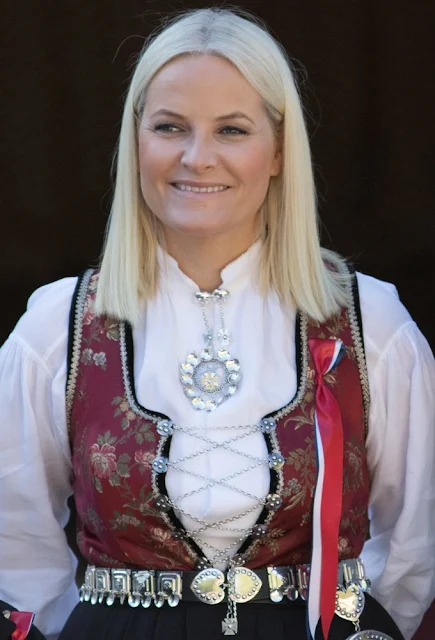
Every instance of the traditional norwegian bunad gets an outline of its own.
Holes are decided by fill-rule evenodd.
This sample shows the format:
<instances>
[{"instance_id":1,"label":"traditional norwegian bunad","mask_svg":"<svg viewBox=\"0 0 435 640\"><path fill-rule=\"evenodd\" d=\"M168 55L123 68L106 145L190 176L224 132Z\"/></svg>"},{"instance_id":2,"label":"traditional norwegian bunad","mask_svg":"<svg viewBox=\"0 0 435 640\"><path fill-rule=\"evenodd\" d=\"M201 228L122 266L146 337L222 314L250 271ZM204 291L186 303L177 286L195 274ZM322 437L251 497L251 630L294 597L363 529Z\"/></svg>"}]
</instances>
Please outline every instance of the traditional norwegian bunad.
<instances>
[{"instance_id":1,"label":"traditional norwegian bunad","mask_svg":"<svg viewBox=\"0 0 435 640\"><path fill-rule=\"evenodd\" d=\"M134 388L132 331L130 324L95 315L93 308L99 272L90 270L80 279L73 301L69 350L70 364L67 397L77 519L78 547L89 565L81 594L86 611L115 608L151 618L158 612L170 616L177 609L193 607L198 620L208 614L207 633L211 639L220 636L221 630L212 628L212 610L220 609L223 634L253 638L252 625L243 626L241 616L249 617L250 606L276 611L277 629L271 628L275 640L283 637L283 614L289 619L294 638L317 637L344 638L357 636L360 628L375 628L377 623L395 638L402 637L388 615L366 594L369 584L358 556L368 535L369 480L365 452L369 396L356 285L349 293L350 306L324 324L316 324L300 313L296 319L298 389L291 403L262 418L258 424L267 444L271 483L260 516L241 545L227 574L213 567L180 520L165 487L165 474L170 464L171 437L177 427L166 415L156 414L139 405ZM182 636L171 627L171 638L200 638L204 630L198 621L198 629ZM72 638L78 627L76 613L62 638ZM302 621L308 611L308 628ZM165 637L157 633L141 637Z\"/></svg>"}]
</instances>

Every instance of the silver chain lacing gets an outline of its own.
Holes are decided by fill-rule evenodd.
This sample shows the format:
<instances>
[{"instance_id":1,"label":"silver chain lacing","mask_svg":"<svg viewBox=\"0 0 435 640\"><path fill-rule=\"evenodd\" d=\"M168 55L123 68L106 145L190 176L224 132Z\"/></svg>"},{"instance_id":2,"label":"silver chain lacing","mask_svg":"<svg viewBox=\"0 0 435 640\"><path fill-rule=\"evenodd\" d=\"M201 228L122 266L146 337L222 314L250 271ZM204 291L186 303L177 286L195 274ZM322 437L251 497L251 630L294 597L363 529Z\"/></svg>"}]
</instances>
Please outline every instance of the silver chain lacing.
<instances>
[{"instance_id":1,"label":"silver chain lacing","mask_svg":"<svg viewBox=\"0 0 435 640\"><path fill-rule=\"evenodd\" d=\"M193 428L173 424L173 429L194 438L208 446L202 448L192 454L175 459L173 458L167 461L167 467L189 475L203 481L202 485L195 489L173 497L169 503L177 513L187 517L200 526L196 528L186 528L186 534L202 548L207 548L211 566L218 562L231 562L231 552L242 543L247 537L255 532L255 526L250 528L237 528L225 526L238 521L246 515L255 511L266 504L266 496L259 496L238 487L231 483L233 479L241 476L254 469L265 466L270 467L270 461L269 456L265 457L254 456L231 446L234 442L240 441L256 432L261 431L261 425L249 425L239 428L245 431L220 443ZM205 521L186 510L183 506L183 500L215 486L222 486L251 500L253 504L247 509L236 515L214 521ZM243 459L249 460L251 464L221 478L216 478L185 468L182 464L219 448L237 455ZM235 541L222 550L203 540L199 534L215 530L233 532L240 535Z\"/></svg>"}]
</instances>

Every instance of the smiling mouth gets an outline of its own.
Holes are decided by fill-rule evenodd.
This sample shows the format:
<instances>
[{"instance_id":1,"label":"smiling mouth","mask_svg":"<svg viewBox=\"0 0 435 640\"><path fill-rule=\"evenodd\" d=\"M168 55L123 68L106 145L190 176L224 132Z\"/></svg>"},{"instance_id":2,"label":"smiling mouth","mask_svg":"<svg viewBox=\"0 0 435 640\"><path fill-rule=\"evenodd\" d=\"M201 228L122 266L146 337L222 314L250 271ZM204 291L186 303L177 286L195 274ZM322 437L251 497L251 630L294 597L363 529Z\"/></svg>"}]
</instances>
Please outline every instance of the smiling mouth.
<instances>
[{"instance_id":1,"label":"smiling mouth","mask_svg":"<svg viewBox=\"0 0 435 640\"><path fill-rule=\"evenodd\" d=\"M206 194L210 194L221 193L231 188L228 186L202 187L196 187L189 185L182 184L176 183L171 183L171 186L182 193Z\"/></svg>"}]
</instances>

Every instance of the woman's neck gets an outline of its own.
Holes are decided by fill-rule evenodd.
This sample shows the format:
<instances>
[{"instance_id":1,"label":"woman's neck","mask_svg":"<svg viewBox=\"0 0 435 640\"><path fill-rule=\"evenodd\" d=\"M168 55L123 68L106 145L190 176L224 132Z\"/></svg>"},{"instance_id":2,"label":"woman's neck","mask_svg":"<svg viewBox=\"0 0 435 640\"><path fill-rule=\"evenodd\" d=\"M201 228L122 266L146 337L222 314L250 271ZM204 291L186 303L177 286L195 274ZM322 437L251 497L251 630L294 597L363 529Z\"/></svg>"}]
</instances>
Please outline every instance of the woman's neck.
<instances>
[{"instance_id":1,"label":"woman's neck","mask_svg":"<svg viewBox=\"0 0 435 640\"><path fill-rule=\"evenodd\" d=\"M239 242L234 242L234 237L230 243L227 238L223 239L216 237L203 238L199 237L175 237L171 235L166 238L165 248L168 254L176 260L181 271L197 284L200 290L207 291L212 291L222 284L221 271L228 265L249 249L255 241L254 237L245 239Z\"/></svg>"}]
</instances>

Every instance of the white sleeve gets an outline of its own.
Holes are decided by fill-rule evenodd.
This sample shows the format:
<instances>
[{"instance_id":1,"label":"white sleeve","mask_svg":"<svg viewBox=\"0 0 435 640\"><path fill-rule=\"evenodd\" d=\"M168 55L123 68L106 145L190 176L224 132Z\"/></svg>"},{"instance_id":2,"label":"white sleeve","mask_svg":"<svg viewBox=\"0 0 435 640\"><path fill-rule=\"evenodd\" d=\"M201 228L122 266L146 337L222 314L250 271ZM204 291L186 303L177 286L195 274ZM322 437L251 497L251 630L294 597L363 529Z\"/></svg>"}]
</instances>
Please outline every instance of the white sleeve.
<instances>
[{"instance_id":1,"label":"white sleeve","mask_svg":"<svg viewBox=\"0 0 435 640\"><path fill-rule=\"evenodd\" d=\"M392 616L407 640L412 637L434 596L435 542L435 367L430 347L412 320L403 325L390 339L379 359L370 379L371 402L369 435L367 441L368 462L371 476L370 510L371 524L370 532L371 538L364 547L363 556L367 572L373 583L373 594Z\"/></svg>"},{"instance_id":2,"label":"white sleeve","mask_svg":"<svg viewBox=\"0 0 435 640\"><path fill-rule=\"evenodd\" d=\"M49 370L46 364L17 333L11 335L0 351L0 598L23 610L36 612L35 623L46 636L55 639L79 598L74 580L77 561L68 546L63 528L67 523L69 515L67 500L72 491L70 481L71 468L66 446L66 430L58 422L56 416L59 411L53 404L53 388L58 398L60 392L59 381ZM53 329L48 321L45 331L49 334ZM44 332L44 326L38 325L34 331Z\"/></svg>"}]
</instances>

